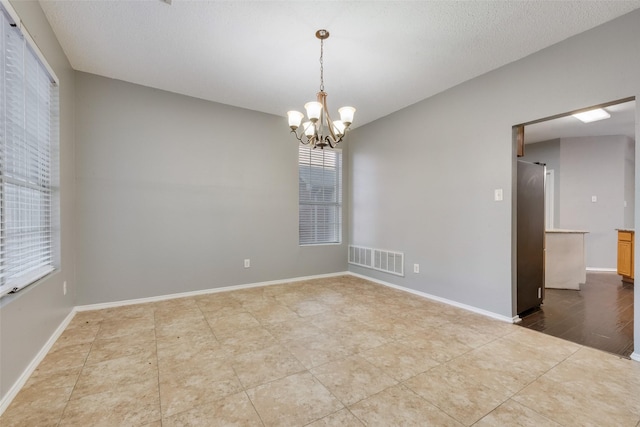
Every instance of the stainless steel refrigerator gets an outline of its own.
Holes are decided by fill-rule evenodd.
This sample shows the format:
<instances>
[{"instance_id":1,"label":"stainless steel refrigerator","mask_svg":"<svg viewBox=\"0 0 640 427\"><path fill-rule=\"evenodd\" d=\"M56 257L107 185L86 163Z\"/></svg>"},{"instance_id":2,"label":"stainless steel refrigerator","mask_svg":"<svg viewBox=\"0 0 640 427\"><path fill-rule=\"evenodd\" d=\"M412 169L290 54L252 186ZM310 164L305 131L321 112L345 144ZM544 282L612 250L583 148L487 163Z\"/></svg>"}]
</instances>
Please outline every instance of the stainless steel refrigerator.
<instances>
[{"instance_id":1,"label":"stainless steel refrigerator","mask_svg":"<svg viewBox=\"0 0 640 427\"><path fill-rule=\"evenodd\" d=\"M544 297L545 263L545 186L546 168L544 164L532 163L518 160L517 165L517 246L517 314L521 313L541 305Z\"/></svg>"}]
</instances>

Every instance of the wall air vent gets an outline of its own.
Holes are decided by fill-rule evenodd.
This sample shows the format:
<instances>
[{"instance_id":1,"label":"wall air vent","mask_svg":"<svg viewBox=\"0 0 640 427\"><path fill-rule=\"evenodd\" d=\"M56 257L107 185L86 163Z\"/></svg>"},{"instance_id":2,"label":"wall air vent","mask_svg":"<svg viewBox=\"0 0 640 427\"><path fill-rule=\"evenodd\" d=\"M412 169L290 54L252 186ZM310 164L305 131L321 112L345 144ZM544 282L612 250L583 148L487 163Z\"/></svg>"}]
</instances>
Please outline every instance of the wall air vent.
<instances>
[{"instance_id":1,"label":"wall air vent","mask_svg":"<svg viewBox=\"0 0 640 427\"><path fill-rule=\"evenodd\" d=\"M400 252L390 251L365 247L359 246L349 245L348 254L348 263L400 276L404 276L404 254Z\"/></svg>"}]
</instances>

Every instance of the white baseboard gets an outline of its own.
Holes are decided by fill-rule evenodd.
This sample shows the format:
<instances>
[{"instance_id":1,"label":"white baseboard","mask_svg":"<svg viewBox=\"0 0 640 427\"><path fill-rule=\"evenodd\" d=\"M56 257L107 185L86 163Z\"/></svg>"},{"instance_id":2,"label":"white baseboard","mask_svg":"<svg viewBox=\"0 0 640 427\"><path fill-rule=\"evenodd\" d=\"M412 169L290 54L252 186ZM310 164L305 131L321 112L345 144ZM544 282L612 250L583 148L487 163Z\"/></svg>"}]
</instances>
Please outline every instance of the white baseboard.
<instances>
[{"instance_id":1,"label":"white baseboard","mask_svg":"<svg viewBox=\"0 0 640 427\"><path fill-rule=\"evenodd\" d=\"M617 273L617 269L615 268L608 268L592 267L588 267L587 266L586 271L591 272L612 272Z\"/></svg>"},{"instance_id":2,"label":"white baseboard","mask_svg":"<svg viewBox=\"0 0 640 427\"><path fill-rule=\"evenodd\" d=\"M75 309L72 309L71 311L61 323L38 353L29 364L9 390L0 400L0 415L2 415L35 370L50 350L54 344L69 324L75 315Z\"/></svg>"},{"instance_id":3,"label":"white baseboard","mask_svg":"<svg viewBox=\"0 0 640 427\"><path fill-rule=\"evenodd\" d=\"M640 362L640 353L637 352L633 352L630 356L631 359L635 361Z\"/></svg>"},{"instance_id":4,"label":"white baseboard","mask_svg":"<svg viewBox=\"0 0 640 427\"><path fill-rule=\"evenodd\" d=\"M516 323L522 320L518 316L510 317L502 315L486 310L451 300L415 290L390 283L353 272L348 272L350 275L374 282L382 285L403 291L426 298L432 300L453 306L502 321L510 323Z\"/></svg>"},{"instance_id":5,"label":"white baseboard","mask_svg":"<svg viewBox=\"0 0 640 427\"><path fill-rule=\"evenodd\" d=\"M79 306L74 307L76 311L85 311L109 308L138 304L168 300L172 299L189 297L237 290L274 285L324 278L333 277L350 274L346 272L340 272L316 275L269 281L238 285L234 285L208 289L150 297L118 301L114 302L92 304Z\"/></svg>"}]
</instances>

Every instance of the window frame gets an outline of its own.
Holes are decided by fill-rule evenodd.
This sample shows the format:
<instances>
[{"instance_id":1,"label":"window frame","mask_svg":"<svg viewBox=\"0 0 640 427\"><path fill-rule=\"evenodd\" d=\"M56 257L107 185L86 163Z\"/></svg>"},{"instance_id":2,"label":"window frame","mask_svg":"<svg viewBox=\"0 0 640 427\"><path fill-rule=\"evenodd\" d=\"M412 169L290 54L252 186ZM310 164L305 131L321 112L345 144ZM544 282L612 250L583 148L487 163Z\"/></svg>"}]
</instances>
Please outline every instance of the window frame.
<instances>
[{"instance_id":1,"label":"window frame","mask_svg":"<svg viewBox=\"0 0 640 427\"><path fill-rule=\"evenodd\" d=\"M33 284L57 270L60 252L59 229L59 122L60 114L59 91L59 80L40 51L9 2L0 0L2 56L0 60L0 100L1 106L0 121L0 218L0 298ZM12 70L19 70L19 77L11 77L7 62L10 52L10 39L14 39L12 48L18 47L18 62L14 61ZM29 231L14 231L12 236L9 230L16 229L16 224ZM19 110L10 110L17 105ZM19 118L11 120L10 115ZM9 100L10 92L14 97Z\"/></svg>"},{"instance_id":2,"label":"window frame","mask_svg":"<svg viewBox=\"0 0 640 427\"><path fill-rule=\"evenodd\" d=\"M306 145L298 144L298 175L299 179L298 204L298 242L299 246L339 245L343 243L343 188L344 184L343 175L343 152L339 149L316 149ZM315 179L321 174L323 184L328 171L329 181L333 181L334 185L311 189L312 170L315 166ZM303 170L305 166L309 167L309 177L303 177ZM304 218L305 210L312 215L312 221ZM336 157L330 160L325 157L326 153L331 153L330 157ZM302 189L303 183L307 184L307 190ZM333 193L325 194L328 187ZM318 218L325 215L325 222ZM309 225L313 226L315 230L308 230ZM322 157L321 163L318 163L320 153ZM316 200L310 200L315 196ZM309 160L305 161L308 155Z\"/></svg>"}]
</instances>

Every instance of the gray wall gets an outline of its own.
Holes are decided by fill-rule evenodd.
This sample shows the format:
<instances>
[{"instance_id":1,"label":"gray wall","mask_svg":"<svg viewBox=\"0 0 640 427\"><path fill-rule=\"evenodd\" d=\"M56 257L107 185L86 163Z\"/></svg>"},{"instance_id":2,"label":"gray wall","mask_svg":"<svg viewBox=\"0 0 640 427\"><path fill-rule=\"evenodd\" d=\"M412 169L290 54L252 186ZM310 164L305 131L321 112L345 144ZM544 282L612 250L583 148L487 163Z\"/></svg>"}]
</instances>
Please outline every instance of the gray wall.
<instances>
[{"instance_id":1,"label":"gray wall","mask_svg":"<svg viewBox=\"0 0 640 427\"><path fill-rule=\"evenodd\" d=\"M222 105L89 74L76 73L77 126L76 137L78 232L77 236L79 304L99 303L342 271L346 270L346 230L342 245L303 247L298 246L298 187L297 142L289 133L285 118ZM252 261L249 270L242 267L245 257Z\"/></svg>"},{"instance_id":2,"label":"gray wall","mask_svg":"<svg viewBox=\"0 0 640 427\"><path fill-rule=\"evenodd\" d=\"M624 198L625 196L624 219L624 228L634 228L635 224L634 218L635 210L635 172L636 168L635 159L635 140L629 139L627 143L627 147L625 151L625 177L624 179L625 183Z\"/></svg>"},{"instance_id":3,"label":"gray wall","mask_svg":"<svg viewBox=\"0 0 640 427\"><path fill-rule=\"evenodd\" d=\"M350 149L352 178L351 243L405 252L407 267L419 262L420 274L409 272L402 278L351 266L350 270L413 289L475 306L505 316L515 316L515 291L512 230L514 210L513 180L515 160L512 126L584 107L640 94L640 10L572 38L357 129L353 131ZM505 201L493 201L494 189L504 188ZM634 337L640 343L640 327Z\"/></svg>"},{"instance_id":4,"label":"gray wall","mask_svg":"<svg viewBox=\"0 0 640 427\"><path fill-rule=\"evenodd\" d=\"M634 141L624 136L601 136L597 137L564 138L526 145L524 160L533 162L537 161L546 163L548 169L554 169L554 222L555 228L587 230L586 243L587 268L596 269L615 269L617 248L616 228L633 227L635 159ZM591 202L591 196L597 196L597 202ZM626 199L628 206L623 207Z\"/></svg>"},{"instance_id":5,"label":"gray wall","mask_svg":"<svg viewBox=\"0 0 640 427\"><path fill-rule=\"evenodd\" d=\"M588 230L585 240L586 252L586 264L588 268L599 269L615 269L617 265L617 234L615 229L624 227L625 173L625 160L629 139L623 136L562 138L560 145L561 156L560 179L561 202L559 208L560 220L558 228ZM596 196L596 203L592 202L592 196Z\"/></svg>"},{"instance_id":6,"label":"gray wall","mask_svg":"<svg viewBox=\"0 0 640 427\"><path fill-rule=\"evenodd\" d=\"M20 293L0 299L0 399L4 397L22 373L75 305L74 295L77 290L75 276L74 225L75 221L74 198L75 175L74 164L74 73L37 2L15 1L12 5L58 77L60 82L60 218L61 228L60 235L61 243L60 268L55 272L36 284L24 289ZM68 289L67 295L63 296L63 281L67 281Z\"/></svg>"},{"instance_id":7,"label":"gray wall","mask_svg":"<svg viewBox=\"0 0 640 427\"><path fill-rule=\"evenodd\" d=\"M37 2L13 2L61 81L61 270L40 283L0 302L0 396L4 396L74 305L118 300L344 270L346 254L345 245L301 249L297 244L297 176L295 144L287 133L285 119L207 102L77 72L77 86L74 90L74 75ZM640 10L468 82L354 131L346 160L345 185L355 190L351 198L349 239L352 243L406 252L406 264L421 263L421 273L400 278L353 267L353 271L468 304L506 316L514 315L512 237L514 152L511 126L594 104L640 95ZM504 188L505 201L493 202L493 189ZM62 282L67 280L71 292L62 297ZM251 269L242 269L242 258L252 259ZM80 253L76 278L74 252ZM636 127L640 130L640 110L636 110ZM636 328L635 341L640 343L640 328ZM74 157L74 134L79 144ZM635 199L640 188L636 176ZM640 325L639 309L634 318Z\"/></svg>"}]
</instances>

